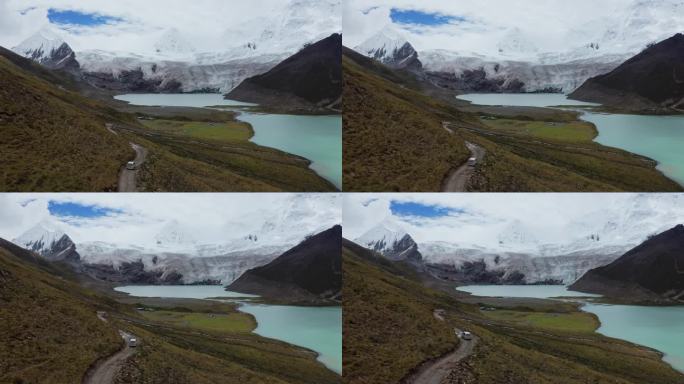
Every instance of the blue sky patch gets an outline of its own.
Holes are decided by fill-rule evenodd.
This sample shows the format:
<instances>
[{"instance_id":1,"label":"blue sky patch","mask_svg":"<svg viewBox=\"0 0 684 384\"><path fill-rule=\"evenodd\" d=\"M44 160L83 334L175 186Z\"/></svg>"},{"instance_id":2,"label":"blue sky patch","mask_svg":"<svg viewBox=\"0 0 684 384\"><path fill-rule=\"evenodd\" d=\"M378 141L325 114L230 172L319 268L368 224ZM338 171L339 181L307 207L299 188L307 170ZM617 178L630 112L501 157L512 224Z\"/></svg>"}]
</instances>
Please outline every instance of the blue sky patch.
<instances>
[{"instance_id":1,"label":"blue sky patch","mask_svg":"<svg viewBox=\"0 0 684 384\"><path fill-rule=\"evenodd\" d=\"M51 23L55 24L72 25L93 26L116 23L122 21L120 18L108 16L89 13L85 13L69 10L57 10L52 8L48 10L48 18Z\"/></svg>"},{"instance_id":2,"label":"blue sky patch","mask_svg":"<svg viewBox=\"0 0 684 384\"><path fill-rule=\"evenodd\" d=\"M403 24L409 24L430 26L434 26L458 22L465 21L464 17L439 14L440 13L431 13L413 10L407 10L392 8L390 14L391 19L394 23Z\"/></svg>"},{"instance_id":3,"label":"blue sky patch","mask_svg":"<svg viewBox=\"0 0 684 384\"><path fill-rule=\"evenodd\" d=\"M462 210L435 205L427 205L419 203L407 202L391 201L390 205L390 209L393 214L399 216L434 218L443 217L455 214L463 213L466 211Z\"/></svg>"},{"instance_id":4,"label":"blue sky patch","mask_svg":"<svg viewBox=\"0 0 684 384\"><path fill-rule=\"evenodd\" d=\"M101 207L93 205L85 205L77 203L67 202L60 202L52 200L48 202L48 209L51 215L61 217L99 218L100 217L109 216L122 213L123 211L116 209Z\"/></svg>"}]
</instances>

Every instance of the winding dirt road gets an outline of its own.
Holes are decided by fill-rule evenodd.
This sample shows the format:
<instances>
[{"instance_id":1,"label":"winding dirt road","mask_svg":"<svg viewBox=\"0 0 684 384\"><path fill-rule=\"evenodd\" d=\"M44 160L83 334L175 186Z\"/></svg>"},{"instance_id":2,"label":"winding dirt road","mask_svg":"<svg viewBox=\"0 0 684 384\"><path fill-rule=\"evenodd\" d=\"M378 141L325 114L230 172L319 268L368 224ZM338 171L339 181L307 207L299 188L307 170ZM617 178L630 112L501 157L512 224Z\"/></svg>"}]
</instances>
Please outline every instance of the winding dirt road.
<instances>
[{"instance_id":1,"label":"winding dirt road","mask_svg":"<svg viewBox=\"0 0 684 384\"><path fill-rule=\"evenodd\" d=\"M466 162L457 169L452 171L444 183L443 192L466 192L466 186L475 169L475 166L471 166ZM473 143L466 141L466 145L471 153L471 157L475 157L477 165L483 161L487 151L483 148Z\"/></svg>"},{"instance_id":2,"label":"winding dirt road","mask_svg":"<svg viewBox=\"0 0 684 384\"><path fill-rule=\"evenodd\" d=\"M131 147L135 150L136 154L134 161L136 165L134 170L128 170L125 164L120 174L118 186L118 192L136 192L136 177L137 173L141 166L145 161L147 154L147 149L134 143L130 143Z\"/></svg>"},{"instance_id":3,"label":"winding dirt road","mask_svg":"<svg viewBox=\"0 0 684 384\"><path fill-rule=\"evenodd\" d=\"M87 372L83 379L82 384L108 384L113 383L116 376L126 360L136 353L136 348L129 347L128 339L136 337L133 335L119 330L121 337L125 340L125 344L124 348L107 358L98 362L92 367ZM138 344L140 341L138 338Z\"/></svg>"},{"instance_id":4,"label":"winding dirt road","mask_svg":"<svg viewBox=\"0 0 684 384\"><path fill-rule=\"evenodd\" d=\"M451 172L443 184L442 192L466 192L467 184L474 171L475 166L469 165L467 160L466 163ZM466 145L471 153L471 157L476 158L476 164L480 164L483 160L486 154L486 150L483 148L473 143L466 141ZM443 122L442 124L443 128L451 134L455 134L452 124L448 122Z\"/></svg>"},{"instance_id":5,"label":"winding dirt road","mask_svg":"<svg viewBox=\"0 0 684 384\"><path fill-rule=\"evenodd\" d=\"M458 348L452 352L442 357L427 364L422 365L419 370L406 380L405 383L410 384L440 384L450 373L457 363L472 354L479 339L473 334L471 340L461 339ZM435 310L434 315L437 320L444 321L444 316L445 312L442 310ZM455 329L456 333L460 334L461 330Z\"/></svg>"}]
</instances>

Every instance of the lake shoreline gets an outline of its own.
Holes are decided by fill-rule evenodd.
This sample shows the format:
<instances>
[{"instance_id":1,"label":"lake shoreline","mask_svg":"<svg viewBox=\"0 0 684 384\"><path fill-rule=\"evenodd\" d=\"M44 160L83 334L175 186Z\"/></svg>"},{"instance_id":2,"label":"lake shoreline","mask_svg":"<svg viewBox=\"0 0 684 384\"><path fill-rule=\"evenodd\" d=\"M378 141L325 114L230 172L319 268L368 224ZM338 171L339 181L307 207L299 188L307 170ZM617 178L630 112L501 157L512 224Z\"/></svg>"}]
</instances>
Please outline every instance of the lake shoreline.
<instances>
[{"instance_id":1,"label":"lake shoreline","mask_svg":"<svg viewBox=\"0 0 684 384\"><path fill-rule=\"evenodd\" d=\"M680 323L676 319L684 319L684 305L666 306L655 306L603 303L604 296L598 295L586 296L581 292L576 292L565 289L569 295L559 296L550 296L549 289L559 286L537 286L539 294L533 297L517 294L510 296L516 287L520 288L536 286L504 286L480 285L456 286L455 288L458 292L471 294L473 298L498 298L514 302L522 300L545 300L555 302L570 302L576 304L578 311L595 316L599 324L594 333L620 340L658 353L662 361L670 365L674 370L684 373L684 343L679 347L667 344L661 344L660 348L651 344L660 340L664 343L669 343L670 335L657 334L661 328L668 326L673 327ZM641 312L643 317L652 321L660 321L665 323L660 327L646 326L647 320L637 320L634 315ZM639 338L636 329L640 329L644 332L651 332L650 337ZM657 312L672 313L670 318L655 318ZM620 311L627 311L633 316L628 316L621 313L613 314ZM494 292L496 296L486 295ZM672 352L671 348L675 348L676 353ZM621 326L626 328L623 332ZM678 332L675 328L674 333ZM577 293L581 295L572 295Z\"/></svg>"}]
</instances>

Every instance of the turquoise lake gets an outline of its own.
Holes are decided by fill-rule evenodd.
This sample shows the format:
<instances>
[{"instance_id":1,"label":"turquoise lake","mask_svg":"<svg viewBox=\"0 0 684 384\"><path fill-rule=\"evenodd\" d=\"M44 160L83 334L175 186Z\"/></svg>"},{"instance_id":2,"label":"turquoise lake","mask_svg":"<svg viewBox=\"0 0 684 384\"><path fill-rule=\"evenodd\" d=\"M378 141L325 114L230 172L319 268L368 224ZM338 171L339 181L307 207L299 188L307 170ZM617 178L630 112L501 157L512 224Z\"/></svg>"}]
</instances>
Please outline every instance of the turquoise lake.
<instances>
[{"instance_id":1,"label":"turquoise lake","mask_svg":"<svg viewBox=\"0 0 684 384\"><path fill-rule=\"evenodd\" d=\"M251 141L260 145L277 149L306 158L312 162L310 168L335 185L338 189L342 189L342 117L338 115L321 116L253 113L239 110L240 107L253 106L254 104L225 99L219 94L127 94L114 97L118 100L126 101L134 105L153 106L184 106L189 107L232 106L240 113L238 120L252 124L255 134Z\"/></svg>"},{"instance_id":2,"label":"turquoise lake","mask_svg":"<svg viewBox=\"0 0 684 384\"><path fill-rule=\"evenodd\" d=\"M621 149L654 159L659 163L657 168L667 176L681 185L684 185L684 132L684 116L631 115L584 112L580 118L592 123L597 127L599 134L595 141L604 145ZM470 101L475 104L487 105L523 106L546 107L564 105L568 106L589 105L598 105L591 103L585 103L568 99L565 95L559 94L470 94L458 96L459 99Z\"/></svg>"},{"instance_id":3,"label":"turquoise lake","mask_svg":"<svg viewBox=\"0 0 684 384\"><path fill-rule=\"evenodd\" d=\"M305 307L243 304L239 310L254 315L258 322L258 326L254 332L262 336L277 339L314 350L320 354L318 360L334 371L341 374L342 370L342 307Z\"/></svg>"},{"instance_id":4,"label":"turquoise lake","mask_svg":"<svg viewBox=\"0 0 684 384\"><path fill-rule=\"evenodd\" d=\"M279 340L295 345L313 350L319 354L318 360L330 369L341 375L342 369L342 307L310 307L269 305L242 303L239 310L253 315L256 319L258 325L254 332L262 336ZM222 286L199 286L126 286L114 288L116 291L128 293L134 296L145 297L156 297L206 299L216 297L233 297L237 300L241 297L255 297L234 292L225 291Z\"/></svg>"},{"instance_id":5,"label":"turquoise lake","mask_svg":"<svg viewBox=\"0 0 684 384\"><path fill-rule=\"evenodd\" d=\"M510 285L505 286L493 285L483 285L481 286L466 286L458 287L457 290L470 293L477 296L494 297L516 297L539 298L562 297L600 297L600 295L590 294L568 290L567 287L560 285L528 285L524 286Z\"/></svg>"},{"instance_id":6,"label":"turquoise lake","mask_svg":"<svg viewBox=\"0 0 684 384\"><path fill-rule=\"evenodd\" d=\"M663 360L679 371L684 372L684 306L667 307L596 304L585 302L581 310L597 315L601 323L600 327L597 332L607 336L624 340L655 349L664 353ZM566 287L560 286L465 286L456 288L461 291L470 292L479 296L502 297L520 297L547 298L563 296L586 296L586 294L570 291Z\"/></svg>"}]
</instances>

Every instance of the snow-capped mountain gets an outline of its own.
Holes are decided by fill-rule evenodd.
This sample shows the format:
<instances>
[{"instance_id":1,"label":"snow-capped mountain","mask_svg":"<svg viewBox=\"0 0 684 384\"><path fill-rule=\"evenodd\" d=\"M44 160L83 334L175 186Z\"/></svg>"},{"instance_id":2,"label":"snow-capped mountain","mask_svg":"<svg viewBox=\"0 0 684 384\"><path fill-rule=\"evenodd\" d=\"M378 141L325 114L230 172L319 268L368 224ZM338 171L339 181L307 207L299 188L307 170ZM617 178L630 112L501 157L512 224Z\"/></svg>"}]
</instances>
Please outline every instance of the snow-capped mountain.
<instances>
[{"instance_id":1,"label":"snow-capped mountain","mask_svg":"<svg viewBox=\"0 0 684 384\"><path fill-rule=\"evenodd\" d=\"M42 222L14 240L16 244L40 254L48 260L60 260L67 259L79 262L79 269L98 278L122 283L129 282L154 284L163 283L190 283L208 281L229 284L247 270L266 264L308 237L319 233L339 223L340 211L333 207L339 206L337 195L325 194L303 198L296 194L282 200L276 215L265 207L264 212L255 213L268 219L246 226L239 217L235 223L227 223L225 237L218 241L204 241L193 236L193 229L177 221L169 221L163 224L155 235L134 245L126 242L79 241L75 244L65 232L51 223Z\"/></svg>"},{"instance_id":2,"label":"snow-capped mountain","mask_svg":"<svg viewBox=\"0 0 684 384\"><path fill-rule=\"evenodd\" d=\"M656 196L641 194L618 198L600 209L593 210L563 225L558 231L540 233L533 220L511 220L502 224L484 225L480 233L465 235L455 234L449 241L416 241L416 250L422 257L422 261L438 276L468 283L533 283L549 281L571 284L589 270L608 264L648 238L684 222L684 197L678 195ZM357 239L358 244L377 251L392 259L400 239L405 238L414 239L398 222L384 221Z\"/></svg>"},{"instance_id":3,"label":"snow-capped mountain","mask_svg":"<svg viewBox=\"0 0 684 384\"><path fill-rule=\"evenodd\" d=\"M169 29L163 32L157 41L145 51L127 52L92 49L80 50L70 55L81 68L86 81L97 87L122 92L180 92L207 91L227 93L236 87L245 79L268 71L306 45L319 41L332 34L341 32L341 2L337 0L290 0L271 12L265 12L259 21L249 20L216 33L223 45L221 49L204 52L198 49L176 29ZM50 56L49 52L57 52L64 41L57 38L34 36L15 48L15 52L44 64L46 55ZM263 29L256 28L255 25L264 25Z\"/></svg>"},{"instance_id":4,"label":"snow-capped mountain","mask_svg":"<svg viewBox=\"0 0 684 384\"><path fill-rule=\"evenodd\" d=\"M410 261L419 261L423 258L418 249L418 246L411 236L397 224L389 220L385 220L355 240L357 243L382 254L390 260L399 261L409 260Z\"/></svg>"},{"instance_id":5,"label":"snow-capped mountain","mask_svg":"<svg viewBox=\"0 0 684 384\"><path fill-rule=\"evenodd\" d=\"M64 40L61 36L47 29L43 29L30 37L19 45L12 49L14 52L31 59L50 69L78 70L79 65L75 58L75 54L71 48Z\"/></svg>"},{"instance_id":6,"label":"snow-capped mountain","mask_svg":"<svg viewBox=\"0 0 684 384\"><path fill-rule=\"evenodd\" d=\"M58 228L46 222L41 222L13 240L14 243L39 254L49 261L59 261L78 262L81 258L76 251L76 247L71 238Z\"/></svg>"},{"instance_id":7,"label":"snow-capped mountain","mask_svg":"<svg viewBox=\"0 0 684 384\"><path fill-rule=\"evenodd\" d=\"M422 68L422 64L418 58L418 54L414 48L402 34L390 27L386 27L355 48L356 51L383 63L392 68L418 70Z\"/></svg>"},{"instance_id":8,"label":"snow-capped mountain","mask_svg":"<svg viewBox=\"0 0 684 384\"><path fill-rule=\"evenodd\" d=\"M430 79L439 86L466 92L519 92L560 91L567 94L572 92L590 78L610 72L627 60L642 51L648 44L662 41L684 30L684 0L629 0L615 6L605 17L587 17L587 21L567 31L567 44L561 44L555 47L540 47L534 39L520 28L512 28L502 31L487 31L496 42L479 48L475 52L459 45L459 39L455 38L451 47L440 49L418 49L417 59L421 61L426 72L438 73ZM355 48L358 52L384 62L393 50L406 43L411 44L397 31L390 34L382 32Z\"/></svg>"}]
</instances>

